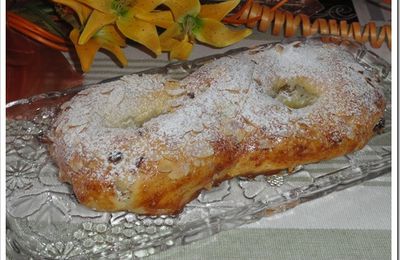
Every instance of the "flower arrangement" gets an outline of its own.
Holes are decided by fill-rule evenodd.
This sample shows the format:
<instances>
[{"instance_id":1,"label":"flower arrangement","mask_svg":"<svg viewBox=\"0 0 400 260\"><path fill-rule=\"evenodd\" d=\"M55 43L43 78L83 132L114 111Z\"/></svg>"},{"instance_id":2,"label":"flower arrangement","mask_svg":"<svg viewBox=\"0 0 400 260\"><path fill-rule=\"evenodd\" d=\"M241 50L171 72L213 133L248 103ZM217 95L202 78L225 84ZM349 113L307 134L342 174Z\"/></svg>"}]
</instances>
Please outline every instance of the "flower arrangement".
<instances>
[{"instance_id":1,"label":"flower arrangement","mask_svg":"<svg viewBox=\"0 0 400 260\"><path fill-rule=\"evenodd\" d=\"M127 60L122 50L128 39L141 44L157 56L164 52L168 52L170 59L186 60L189 56L196 41L216 47L224 47L236 43L251 34L252 29L245 29L229 28L220 21L239 4L241 0L229 0L212 4L205 4L201 5L199 0L70 0L52 0L58 15L70 24L71 28L68 34L68 38L72 42L80 61L83 72L89 71L95 55L99 49L105 49L114 55L123 67L127 65ZM55 40L58 46L66 42L50 36L50 40ZM22 20L14 15L14 19L8 20Z\"/></svg>"},{"instance_id":2,"label":"flower arrangement","mask_svg":"<svg viewBox=\"0 0 400 260\"><path fill-rule=\"evenodd\" d=\"M79 18L79 25L71 31L70 38L74 45L80 59L83 71L88 70L98 49L103 48L113 53L122 65L126 65L127 61L121 49L125 44L125 39L128 38L144 46L158 56L163 51L170 52L170 59L188 59L194 44L198 41L217 47L224 47L237 42L251 34L251 29L232 30L220 22L223 17L239 4L240 0L230 0L215 4L201 5L199 0L105 0L53 0L54 2L68 7L75 11ZM159 34L157 28L164 28L163 32ZM166 8L157 10L161 5Z\"/></svg>"},{"instance_id":3,"label":"flower arrangement","mask_svg":"<svg viewBox=\"0 0 400 260\"><path fill-rule=\"evenodd\" d=\"M241 0L223 0L210 4L201 4L199 0L29 0L7 0L7 2L23 2L22 6L26 9L47 15L42 16L44 21L36 21L45 25L49 32L45 31L38 25L11 12L7 12L7 22L9 26L55 49L66 51L73 46L79 58L83 73L89 71L97 52L101 49L106 50L113 54L122 66L127 66L127 60L122 49L127 43L128 39L144 46L156 56L168 51L170 59L185 60L189 58L194 45L198 42L219 48L225 47L240 41L253 33L251 28L255 28L264 33L270 28L273 35L278 35L283 31L285 37L295 36L299 31L304 37L315 34L339 36L345 38L351 38L362 43L369 41L374 48L378 48L386 41L390 49L391 43L391 25L384 25L379 28L372 21L363 27L356 21L348 25L346 21L328 20L320 18L313 21L306 15L277 10L290 0L284 0L276 1L274 6L270 7L252 0L246 0L234 14L229 15L239 4ZM61 26L59 20L66 21L69 27ZM245 25L246 29L236 28L240 25ZM45 5L44 2L50 3L50 7ZM57 17L49 20L48 16Z\"/></svg>"}]
</instances>

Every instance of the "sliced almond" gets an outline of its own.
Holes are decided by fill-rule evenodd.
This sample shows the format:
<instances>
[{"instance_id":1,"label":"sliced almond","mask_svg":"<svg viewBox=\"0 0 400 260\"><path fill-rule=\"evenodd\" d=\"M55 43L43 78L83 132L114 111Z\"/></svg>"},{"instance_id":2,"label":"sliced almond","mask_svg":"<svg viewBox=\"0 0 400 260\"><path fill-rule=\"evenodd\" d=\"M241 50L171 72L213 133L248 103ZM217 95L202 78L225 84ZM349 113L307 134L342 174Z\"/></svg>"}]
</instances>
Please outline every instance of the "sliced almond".
<instances>
[{"instance_id":1,"label":"sliced almond","mask_svg":"<svg viewBox=\"0 0 400 260\"><path fill-rule=\"evenodd\" d=\"M158 168L159 172L165 173L169 173L173 171L174 167L175 169L176 167L175 163L166 159L160 159L162 160L158 161Z\"/></svg>"},{"instance_id":2,"label":"sliced almond","mask_svg":"<svg viewBox=\"0 0 400 260\"><path fill-rule=\"evenodd\" d=\"M70 129L77 128L79 127L82 128L87 126L88 124L88 122L84 122L80 123L76 122L74 123L72 123L66 126ZM80 129L79 131L81 131Z\"/></svg>"},{"instance_id":3,"label":"sliced almond","mask_svg":"<svg viewBox=\"0 0 400 260\"><path fill-rule=\"evenodd\" d=\"M85 96L91 93L92 91L93 90L89 88L84 90L83 90L78 93L77 95L81 95Z\"/></svg>"},{"instance_id":4,"label":"sliced almond","mask_svg":"<svg viewBox=\"0 0 400 260\"><path fill-rule=\"evenodd\" d=\"M180 106L183 105L183 100L181 99L175 99L169 102L169 103L172 108L175 108Z\"/></svg>"},{"instance_id":5,"label":"sliced almond","mask_svg":"<svg viewBox=\"0 0 400 260\"><path fill-rule=\"evenodd\" d=\"M200 158L206 158L211 156L214 155L214 149L209 143L202 141L204 142L199 142L192 144L191 148L189 149L191 150L190 153L193 157Z\"/></svg>"},{"instance_id":6,"label":"sliced almond","mask_svg":"<svg viewBox=\"0 0 400 260\"><path fill-rule=\"evenodd\" d=\"M235 132L235 135L236 141L240 143L244 138L246 134L245 132L239 129Z\"/></svg>"},{"instance_id":7,"label":"sliced almond","mask_svg":"<svg viewBox=\"0 0 400 260\"><path fill-rule=\"evenodd\" d=\"M75 154L72 159L70 165L71 169L75 172L79 172L83 167L83 163L79 156Z\"/></svg>"},{"instance_id":8,"label":"sliced almond","mask_svg":"<svg viewBox=\"0 0 400 260\"><path fill-rule=\"evenodd\" d=\"M182 88L176 88L174 89L166 89L167 94L171 96L178 96L182 95L186 93L186 90Z\"/></svg>"},{"instance_id":9,"label":"sliced almond","mask_svg":"<svg viewBox=\"0 0 400 260\"><path fill-rule=\"evenodd\" d=\"M192 126L192 131L196 133L199 133L203 131L204 127L201 121L195 121Z\"/></svg>"},{"instance_id":10,"label":"sliced almond","mask_svg":"<svg viewBox=\"0 0 400 260\"><path fill-rule=\"evenodd\" d=\"M275 46L275 50L279 53L281 54L284 50L284 46L280 44L276 44Z\"/></svg>"},{"instance_id":11,"label":"sliced almond","mask_svg":"<svg viewBox=\"0 0 400 260\"><path fill-rule=\"evenodd\" d=\"M260 140L259 143L259 148L262 149L267 149L271 147L272 145L270 141L266 140Z\"/></svg>"},{"instance_id":12,"label":"sliced almond","mask_svg":"<svg viewBox=\"0 0 400 260\"><path fill-rule=\"evenodd\" d=\"M222 125L222 131L226 136L230 136L234 135L235 130L234 128L234 124L233 126L232 121L227 121L229 122L224 122Z\"/></svg>"},{"instance_id":13,"label":"sliced almond","mask_svg":"<svg viewBox=\"0 0 400 260\"><path fill-rule=\"evenodd\" d=\"M104 95L108 95L115 89L113 88L108 88L103 90L100 92L100 93Z\"/></svg>"},{"instance_id":14,"label":"sliced almond","mask_svg":"<svg viewBox=\"0 0 400 260\"><path fill-rule=\"evenodd\" d=\"M170 147L168 147L168 150L163 152L162 153L162 157L167 160L172 161L176 160L178 150L177 152L176 148Z\"/></svg>"},{"instance_id":15,"label":"sliced almond","mask_svg":"<svg viewBox=\"0 0 400 260\"><path fill-rule=\"evenodd\" d=\"M146 157L148 161L158 161L162 159L163 158L162 155L161 155L156 151L152 151L148 153Z\"/></svg>"},{"instance_id":16,"label":"sliced almond","mask_svg":"<svg viewBox=\"0 0 400 260\"><path fill-rule=\"evenodd\" d=\"M203 165L203 162L200 160L193 160L193 164L195 167L199 167Z\"/></svg>"},{"instance_id":17,"label":"sliced almond","mask_svg":"<svg viewBox=\"0 0 400 260\"><path fill-rule=\"evenodd\" d=\"M172 179L177 179L181 178L185 176L189 173L190 167L188 163L183 163L180 167L176 168L167 175Z\"/></svg>"},{"instance_id":18,"label":"sliced almond","mask_svg":"<svg viewBox=\"0 0 400 260\"><path fill-rule=\"evenodd\" d=\"M165 82L165 87L168 88L176 88L180 86L180 83L178 81L170 80Z\"/></svg>"},{"instance_id":19,"label":"sliced almond","mask_svg":"<svg viewBox=\"0 0 400 260\"><path fill-rule=\"evenodd\" d=\"M59 107L63 110L65 110L70 108L70 103L68 102L66 102L64 103Z\"/></svg>"},{"instance_id":20,"label":"sliced almond","mask_svg":"<svg viewBox=\"0 0 400 260\"><path fill-rule=\"evenodd\" d=\"M180 168L182 173L186 176L187 175L189 174L190 169L190 165L187 163L183 163Z\"/></svg>"}]
</instances>

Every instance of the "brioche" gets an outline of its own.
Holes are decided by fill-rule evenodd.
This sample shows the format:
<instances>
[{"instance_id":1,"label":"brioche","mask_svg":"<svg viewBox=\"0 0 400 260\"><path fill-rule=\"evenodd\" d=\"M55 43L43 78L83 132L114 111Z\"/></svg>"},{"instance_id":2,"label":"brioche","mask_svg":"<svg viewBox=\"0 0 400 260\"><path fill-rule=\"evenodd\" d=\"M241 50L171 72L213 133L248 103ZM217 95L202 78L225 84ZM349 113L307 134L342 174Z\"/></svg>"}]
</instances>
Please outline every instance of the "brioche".
<instances>
[{"instance_id":1,"label":"brioche","mask_svg":"<svg viewBox=\"0 0 400 260\"><path fill-rule=\"evenodd\" d=\"M51 141L50 153L59 167L61 180L70 183L79 202L93 209L101 211L128 211L141 214L176 214L203 189L208 189L224 180L239 176L250 176L294 168L298 165L316 162L345 154L362 148L374 134L384 112L385 100L375 81L364 75L364 68L357 63L352 55L339 45L315 43L311 41L306 43L277 44L270 47L260 47L210 62L182 80L172 80L164 75L131 75L81 91L69 101L63 104L49 136Z\"/></svg>"}]
</instances>

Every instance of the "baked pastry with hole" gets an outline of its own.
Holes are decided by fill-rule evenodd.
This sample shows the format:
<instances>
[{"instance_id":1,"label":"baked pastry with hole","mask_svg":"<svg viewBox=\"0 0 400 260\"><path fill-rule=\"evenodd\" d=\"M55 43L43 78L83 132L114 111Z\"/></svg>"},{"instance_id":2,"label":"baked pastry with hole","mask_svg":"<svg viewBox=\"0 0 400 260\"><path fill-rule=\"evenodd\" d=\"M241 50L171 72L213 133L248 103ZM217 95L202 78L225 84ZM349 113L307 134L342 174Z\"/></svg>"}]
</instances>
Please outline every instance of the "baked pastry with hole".
<instances>
[{"instance_id":1,"label":"baked pastry with hole","mask_svg":"<svg viewBox=\"0 0 400 260\"><path fill-rule=\"evenodd\" d=\"M269 48L258 48L210 62L182 80L171 80L163 75L132 75L82 91L63 105L50 136L52 142L50 146L51 154L60 169L60 177L63 181L71 183L77 198L82 204L99 211L129 211L142 214L176 214L202 190L234 177L257 175L284 169L291 169L300 164L316 162L345 154L362 148L373 135L383 115L385 104L383 94L374 81L365 77L364 70L344 48L334 44L304 43L298 42L286 45L279 44Z\"/></svg>"}]
</instances>

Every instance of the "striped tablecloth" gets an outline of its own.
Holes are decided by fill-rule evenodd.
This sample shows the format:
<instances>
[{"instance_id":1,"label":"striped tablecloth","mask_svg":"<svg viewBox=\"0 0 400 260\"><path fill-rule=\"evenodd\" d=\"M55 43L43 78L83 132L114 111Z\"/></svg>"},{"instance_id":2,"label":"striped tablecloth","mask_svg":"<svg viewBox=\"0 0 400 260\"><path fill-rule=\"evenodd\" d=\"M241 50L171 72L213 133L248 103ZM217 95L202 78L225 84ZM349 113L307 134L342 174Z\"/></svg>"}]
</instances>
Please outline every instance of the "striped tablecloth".
<instances>
[{"instance_id":1,"label":"striped tablecloth","mask_svg":"<svg viewBox=\"0 0 400 260\"><path fill-rule=\"evenodd\" d=\"M189 245L176 247L148 258L152 260L161 259L295 259L390 259L391 251L391 175L387 174L378 178L368 181L356 186L301 205L288 211L233 230L227 231ZM130 65L122 70L106 55L99 53L90 72L85 77L85 84L94 83L104 79L111 78L119 75L132 73L157 66L163 66L168 63L166 54L156 59L134 47L130 46L125 51ZM372 3L362 0L353 0L357 15L361 23L365 23L371 19L381 23L390 21L390 11L380 9ZM229 48L235 48L243 46L249 46L279 39L268 34L260 33L255 33L249 38ZM195 58L216 53L224 52L228 49L212 49L201 45L197 45L191 58ZM385 45L379 49L372 50L390 62L390 51Z\"/></svg>"}]
</instances>

